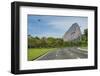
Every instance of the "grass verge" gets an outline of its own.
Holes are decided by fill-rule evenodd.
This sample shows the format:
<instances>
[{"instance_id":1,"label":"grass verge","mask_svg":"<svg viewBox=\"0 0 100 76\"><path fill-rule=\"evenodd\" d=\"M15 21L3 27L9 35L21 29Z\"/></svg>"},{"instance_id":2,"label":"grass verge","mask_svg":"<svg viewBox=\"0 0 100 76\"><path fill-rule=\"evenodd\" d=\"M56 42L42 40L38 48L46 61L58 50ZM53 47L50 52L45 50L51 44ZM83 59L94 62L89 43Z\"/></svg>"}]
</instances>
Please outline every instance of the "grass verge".
<instances>
[{"instance_id":1,"label":"grass verge","mask_svg":"<svg viewBox=\"0 0 100 76\"><path fill-rule=\"evenodd\" d=\"M41 56L50 51L52 51L57 48L31 48L29 49L28 50L28 61L32 61L36 59Z\"/></svg>"}]
</instances>

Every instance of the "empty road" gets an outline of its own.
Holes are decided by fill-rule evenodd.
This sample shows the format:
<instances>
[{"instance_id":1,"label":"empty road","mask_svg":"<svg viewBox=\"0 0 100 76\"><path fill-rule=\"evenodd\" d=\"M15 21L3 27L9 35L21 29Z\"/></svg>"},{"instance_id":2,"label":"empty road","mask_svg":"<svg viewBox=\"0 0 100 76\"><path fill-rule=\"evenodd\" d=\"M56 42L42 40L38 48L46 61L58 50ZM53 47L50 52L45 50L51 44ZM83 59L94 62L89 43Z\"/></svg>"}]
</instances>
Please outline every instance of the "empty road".
<instances>
[{"instance_id":1,"label":"empty road","mask_svg":"<svg viewBox=\"0 0 100 76\"><path fill-rule=\"evenodd\" d=\"M37 60L51 60L64 59L77 59L88 58L88 52L87 51L83 51L74 47L70 47L72 48L63 48L55 50L44 55L38 58Z\"/></svg>"}]
</instances>

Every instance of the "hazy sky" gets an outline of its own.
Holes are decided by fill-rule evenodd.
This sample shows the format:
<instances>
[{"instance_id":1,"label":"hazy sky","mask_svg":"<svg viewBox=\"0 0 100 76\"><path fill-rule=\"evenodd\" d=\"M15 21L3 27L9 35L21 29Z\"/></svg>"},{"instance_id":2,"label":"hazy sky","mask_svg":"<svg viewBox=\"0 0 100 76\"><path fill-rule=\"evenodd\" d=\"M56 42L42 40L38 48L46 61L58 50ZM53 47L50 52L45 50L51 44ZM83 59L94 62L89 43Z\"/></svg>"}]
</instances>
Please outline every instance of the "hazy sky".
<instances>
[{"instance_id":1,"label":"hazy sky","mask_svg":"<svg viewBox=\"0 0 100 76\"><path fill-rule=\"evenodd\" d=\"M28 34L32 35L33 36L44 37L42 36L51 37L60 37L61 38L64 34L71 26L73 23L78 23L80 27L82 33L84 32L82 31L88 27L88 18L86 17L72 16L50 16L36 15L28 15Z\"/></svg>"}]
</instances>

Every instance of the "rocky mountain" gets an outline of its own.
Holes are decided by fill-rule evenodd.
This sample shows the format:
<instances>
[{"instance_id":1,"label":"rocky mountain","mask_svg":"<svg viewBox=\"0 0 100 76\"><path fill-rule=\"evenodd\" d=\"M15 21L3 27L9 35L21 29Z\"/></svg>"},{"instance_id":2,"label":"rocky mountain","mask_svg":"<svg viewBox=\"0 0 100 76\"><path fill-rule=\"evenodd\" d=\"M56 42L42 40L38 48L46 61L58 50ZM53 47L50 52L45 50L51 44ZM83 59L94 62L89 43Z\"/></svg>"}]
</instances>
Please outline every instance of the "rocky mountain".
<instances>
[{"instance_id":1,"label":"rocky mountain","mask_svg":"<svg viewBox=\"0 0 100 76\"><path fill-rule=\"evenodd\" d=\"M76 40L80 39L81 35L81 31L79 26L78 23L76 23L72 24L72 26L68 29L67 33L66 31L63 37L64 42L65 41L69 41Z\"/></svg>"}]
</instances>

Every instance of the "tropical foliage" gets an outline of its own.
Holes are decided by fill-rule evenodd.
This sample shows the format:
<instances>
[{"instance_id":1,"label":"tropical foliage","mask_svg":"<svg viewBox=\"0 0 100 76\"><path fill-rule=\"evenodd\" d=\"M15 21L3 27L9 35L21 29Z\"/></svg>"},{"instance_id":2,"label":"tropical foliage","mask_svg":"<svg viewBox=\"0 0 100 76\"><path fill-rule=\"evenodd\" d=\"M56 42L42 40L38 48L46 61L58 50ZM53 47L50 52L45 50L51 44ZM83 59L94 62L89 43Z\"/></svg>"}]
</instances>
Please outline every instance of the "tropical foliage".
<instances>
[{"instance_id":1,"label":"tropical foliage","mask_svg":"<svg viewBox=\"0 0 100 76\"><path fill-rule=\"evenodd\" d=\"M62 38L59 38L47 37L38 38L40 37L34 37L30 35L28 35L28 48L50 48L48 47L54 48L58 48L67 47L78 46L82 47L80 46L85 47L88 45L88 29L85 29L84 32L79 40L76 40L64 42Z\"/></svg>"}]
</instances>

